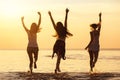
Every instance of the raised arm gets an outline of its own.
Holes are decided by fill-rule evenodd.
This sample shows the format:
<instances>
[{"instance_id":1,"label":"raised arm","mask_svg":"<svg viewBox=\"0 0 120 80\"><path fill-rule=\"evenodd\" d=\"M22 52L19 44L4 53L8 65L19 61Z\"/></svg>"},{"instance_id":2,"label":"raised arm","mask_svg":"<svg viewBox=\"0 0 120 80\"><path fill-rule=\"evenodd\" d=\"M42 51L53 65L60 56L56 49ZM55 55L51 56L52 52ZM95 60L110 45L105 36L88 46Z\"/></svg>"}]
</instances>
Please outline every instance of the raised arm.
<instances>
[{"instance_id":1,"label":"raised arm","mask_svg":"<svg viewBox=\"0 0 120 80\"><path fill-rule=\"evenodd\" d=\"M98 27L99 25L98 29L100 32L101 28L101 24L102 18L101 20L102 13L99 13L99 20Z\"/></svg>"},{"instance_id":2,"label":"raised arm","mask_svg":"<svg viewBox=\"0 0 120 80\"><path fill-rule=\"evenodd\" d=\"M22 24L26 32L29 31L26 27L24 23L24 17L21 17Z\"/></svg>"},{"instance_id":3,"label":"raised arm","mask_svg":"<svg viewBox=\"0 0 120 80\"><path fill-rule=\"evenodd\" d=\"M38 12L39 17L38 24L38 29L40 27L41 21L41 14L42 13Z\"/></svg>"},{"instance_id":4,"label":"raised arm","mask_svg":"<svg viewBox=\"0 0 120 80\"><path fill-rule=\"evenodd\" d=\"M70 9L66 8L66 13L65 18L64 25L67 29L67 18L69 10Z\"/></svg>"},{"instance_id":5,"label":"raised arm","mask_svg":"<svg viewBox=\"0 0 120 80\"><path fill-rule=\"evenodd\" d=\"M52 16L50 10L48 13L52 22L54 28L56 31L56 26Z\"/></svg>"},{"instance_id":6,"label":"raised arm","mask_svg":"<svg viewBox=\"0 0 120 80\"><path fill-rule=\"evenodd\" d=\"M99 22L103 21L102 20L101 18L102 14L100 11L99 16Z\"/></svg>"}]
</instances>

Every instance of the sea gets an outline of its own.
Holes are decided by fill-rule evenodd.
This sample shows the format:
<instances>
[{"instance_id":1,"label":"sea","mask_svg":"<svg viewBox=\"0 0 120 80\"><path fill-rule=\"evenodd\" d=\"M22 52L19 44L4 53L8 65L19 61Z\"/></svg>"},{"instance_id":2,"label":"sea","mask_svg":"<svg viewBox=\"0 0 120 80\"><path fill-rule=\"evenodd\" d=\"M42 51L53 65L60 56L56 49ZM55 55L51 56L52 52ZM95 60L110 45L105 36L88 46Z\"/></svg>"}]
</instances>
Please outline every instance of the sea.
<instances>
[{"instance_id":1,"label":"sea","mask_svg":"<svg viewBox=\"0 0 120 80\"><path fill-rule=\"evenodd\" d=\"M0 50L0 72L27 72L29 69L29 59L26 50ZM90 68L89 63L89 55L87 51L85 50L66 50L66 60L61 60L61 62L60 67L62 72L89 72ZM120 73L120 50L100 50L98 60L94 69L97 72L109 72L111 73L115 72L116 73ZM46 73L50 73L54 72L55 67L56 65L56 61L57 57L55 56L52 60L51 56L52 54L52 50L39 50L37 65L37 69L34 69L34 72Z\"/></svg>"}]
</instances>

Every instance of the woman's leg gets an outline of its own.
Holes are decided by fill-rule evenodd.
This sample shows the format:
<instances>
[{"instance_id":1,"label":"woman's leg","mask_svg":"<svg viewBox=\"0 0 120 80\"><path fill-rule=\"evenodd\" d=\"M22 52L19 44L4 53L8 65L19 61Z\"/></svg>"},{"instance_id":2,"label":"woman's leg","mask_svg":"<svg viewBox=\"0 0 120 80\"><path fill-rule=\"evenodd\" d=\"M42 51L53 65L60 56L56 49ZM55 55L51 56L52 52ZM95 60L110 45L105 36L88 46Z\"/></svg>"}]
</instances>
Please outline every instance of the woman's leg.
<instances>
[{"instance_id":1,"label":"woman's leg","mask_svg":"<svg viewBox=\"0 0 120 80\"><path fill-rule=\"evenodd\" d=\"M29 64L30 72L32 73L33 62L32 53L28 53L30 63Z\"/></svg>"},{"instance_id":2,"label":"woman's leg","mask_svg":"<svg viewBox=\"0 0 120 80\"><path fill-rule=\"evenodd\" d=\"M58 70L60 73L60 67L61 55L59 54L57 54L57 59L55 72L56 74Z\"/></svg>"},{"instance_id":3,"label":"woman's leg","mask_svg":"<svg viewBox=\"0 0 120 80\"><path fill-rule=\"evenodd\" d=\"M35 48L34 51L34 68L38 68L37 67L36 63L38 59L38 48Z\"/></svg>"},{"instance_id":4,"label":"woman's leg","mask_svg":"<svg viewBox=\"0 0 120 80\"><path fill-rule=\"evenodd\" d=\"M90 66L92 72L93 70L93 52L92 51L88 51L89 52L90 62Z\"/></svg>"},{"instance_id":5,"label":"woman's leg","mask_svg":"<svg viewBox=\"0 0 120 80\"><path fill-rule=\"evenodd\" d=\"M27 51L29 58L30 63L29 64L30 72L32 73L33 62L33 58L31 48L29 48L28 46Z\"/></svg>"},{"instance_id":6,"label":"woman's leg","mask_svg":"<svg viewBox=\"0 0 120 80\"><path fill-rule=\"evenodd\" d=\"M94 67L97 61L98 57L98 55L99 51L95 51L94 54L94 58L93 67Z\"/></svg>"}]
</instances>

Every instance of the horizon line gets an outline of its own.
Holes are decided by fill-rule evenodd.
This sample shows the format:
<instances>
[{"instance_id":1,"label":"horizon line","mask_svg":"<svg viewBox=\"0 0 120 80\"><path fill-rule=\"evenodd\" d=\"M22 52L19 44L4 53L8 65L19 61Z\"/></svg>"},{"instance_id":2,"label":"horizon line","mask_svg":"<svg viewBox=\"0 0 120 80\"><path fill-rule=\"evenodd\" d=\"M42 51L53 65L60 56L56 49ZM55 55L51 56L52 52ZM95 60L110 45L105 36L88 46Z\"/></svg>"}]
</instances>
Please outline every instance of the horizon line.
<instances>
[{"instance_id":1,"label":"horizon line","mask_svg":"<svg viewBox=\"0 0 120 80\"><path fill-rule=\"evenodd\" d=\"M99 50L120 50L120 48L102 48ZM0 49L1 50L27 50L25 49ZM77 48L75 49L65 49L68 50L84 50L86 49L80 48L81 49ZM44 48L42 49L42 48L38 50L54 50L52 49L46 49Z\"/></svg>"}]
</instances>

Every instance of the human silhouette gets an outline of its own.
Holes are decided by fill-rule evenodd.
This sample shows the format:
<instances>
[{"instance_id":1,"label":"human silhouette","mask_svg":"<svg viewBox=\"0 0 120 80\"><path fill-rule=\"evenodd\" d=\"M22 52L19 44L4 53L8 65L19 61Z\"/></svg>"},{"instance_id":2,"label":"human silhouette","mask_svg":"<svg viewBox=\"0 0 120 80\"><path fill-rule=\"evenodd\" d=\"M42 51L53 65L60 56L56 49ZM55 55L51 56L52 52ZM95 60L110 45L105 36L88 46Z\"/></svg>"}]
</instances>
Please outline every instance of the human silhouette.
<instances>
[{"instance_id":1,"label":"human silhouette","mask_svg":"<svg viewBox=\"0 0 120 80\"><path fill-rule=\"evenodd\" d=\"M37 68L37 64L36 64L38 57L38 52L39 50L37 40L37 33L41 31L39 30L42 28L39 28L41 23L41 14L42 13L38 12L39 18L38 24L34 23L31 24L30 30L25 26L24 21L24 17L21 17L21 20L24 28L27 33L28 37L28 40L27 51L29 58L30 64L29 62L29 67L30 71L28 71L28 73L32 74L33 66L34 63L34 68Z\"/></svg>"},{"instance_id":2,"label":"human silhouette","mask_svg":"<svg viewBox=\"0 0 120 80\"><path fill-rule=\"evenodd\" d=\"M67 24L67 20L69 9L66 9L66 12L64 24L63 26L62 22L57 22L57 23L56 25L53 19L52 15L50 11L48 13L52 22L54 28L56 32L56 35L53 36L57 38L53 48L53 52L52 57L53 59L55 52L57 55L57 59L55 71L56 75L58 73L56 72L61 72L60 67L60 65L61 57L64 61L66 59L65 54L65 50L66 52L65 47L65 43L66 37L71 36L73 35L69 32L68 33Z\"/></svg>"},{"instance_id":3,"label":"human silhouette","mask_svg":"<svg viewBox=\"0 0 120 80\"><path fill-rule=\"evenodd\" d=\"M101 17L102 13L99 13L99 23L98 24L94 23L89 26L92 28L92 32L91 30L90 35L91 39L89 43L85 49L88 49L90 60L90 68L91 70L89 71L93 72L93 68L94 68L98 58L100 45L99 46L99 41L101 26Z\"/></svg>"}]
</instances>

